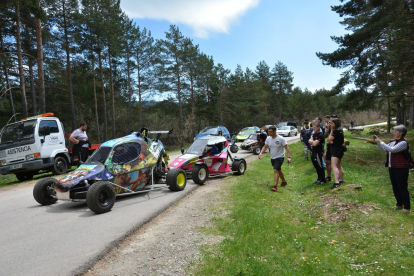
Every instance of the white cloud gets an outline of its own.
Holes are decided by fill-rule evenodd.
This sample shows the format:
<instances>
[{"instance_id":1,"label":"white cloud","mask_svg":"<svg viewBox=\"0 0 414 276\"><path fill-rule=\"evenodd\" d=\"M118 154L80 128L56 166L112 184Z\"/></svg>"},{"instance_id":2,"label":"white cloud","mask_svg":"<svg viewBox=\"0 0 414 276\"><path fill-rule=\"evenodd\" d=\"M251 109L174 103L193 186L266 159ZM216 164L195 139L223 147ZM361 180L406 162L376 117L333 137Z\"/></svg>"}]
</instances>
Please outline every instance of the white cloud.
<instances>
[{"instance_id":1,"label":"white cloud","mask_svg":"<svg viewBox=\"0 0 414 276\"><path fill-rule=\"evenodd\" d=\"M193 29L197 37L204 38L208 38L209 32L225 33L229 33L230 25L249 10L257 6L260 0L121 0L121 6L124 12L131 18L141 18L161 20L166 20L174 24L182 23L187 25Z\"/></svg>"}]
</instances>

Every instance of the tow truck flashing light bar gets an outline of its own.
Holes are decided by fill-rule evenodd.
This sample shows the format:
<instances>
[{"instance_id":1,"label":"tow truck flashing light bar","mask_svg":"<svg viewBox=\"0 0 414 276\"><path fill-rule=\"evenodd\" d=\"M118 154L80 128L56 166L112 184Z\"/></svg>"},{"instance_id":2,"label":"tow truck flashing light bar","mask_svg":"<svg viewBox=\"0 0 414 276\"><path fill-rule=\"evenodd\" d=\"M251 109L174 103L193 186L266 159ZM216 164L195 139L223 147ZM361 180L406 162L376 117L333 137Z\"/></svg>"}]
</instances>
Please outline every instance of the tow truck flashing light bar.
<instances>
[{"instance_id":1,"label":"tow truck flashing light bar","mask_svg":"<svg viewBox=\"0 0 414 276\"><path fill-rule=\"evenodd\" d=\"M25 121L26 120L39 118L46 117L53 117L54 115L54 113L45 113L38 115L22 119L21 120L21 121Z\"/></svg>"}]
</instances>

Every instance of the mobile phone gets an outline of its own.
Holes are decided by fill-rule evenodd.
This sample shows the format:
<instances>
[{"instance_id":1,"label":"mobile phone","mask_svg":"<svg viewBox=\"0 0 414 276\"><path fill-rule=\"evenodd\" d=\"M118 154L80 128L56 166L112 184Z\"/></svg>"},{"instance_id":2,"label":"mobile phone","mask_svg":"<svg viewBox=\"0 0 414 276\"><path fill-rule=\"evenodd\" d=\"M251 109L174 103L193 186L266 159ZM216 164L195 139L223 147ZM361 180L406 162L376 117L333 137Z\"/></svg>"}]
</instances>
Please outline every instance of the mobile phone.
<instances>
[{"instance_id":1,"label":"mobile phone","mask_svg":"<svg viewBox=\"0 0 414 276\"><path fill-rule=\"evenodd\" d=\"M377 136L375 135L373 135L373 140L377 139Z\"/></svg>"}]
</instances>

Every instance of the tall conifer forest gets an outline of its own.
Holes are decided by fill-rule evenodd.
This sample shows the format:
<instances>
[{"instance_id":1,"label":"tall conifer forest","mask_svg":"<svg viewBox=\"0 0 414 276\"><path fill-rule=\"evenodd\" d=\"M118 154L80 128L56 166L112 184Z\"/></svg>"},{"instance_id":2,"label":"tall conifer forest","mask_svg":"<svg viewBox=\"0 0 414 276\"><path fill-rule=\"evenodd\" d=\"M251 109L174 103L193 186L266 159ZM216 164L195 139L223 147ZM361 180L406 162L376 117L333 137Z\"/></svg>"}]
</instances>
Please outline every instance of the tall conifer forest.
<instances>
[{"instance_id":1,"label":"tall conifer forest","mask_svg":"<svg viewBox=\"0 0 414 276\"><path fill-rule=\"evenodd\" d=\"M169 139L170 143L190 142L201 129L210 125L224 125L233 133L247 126L274 124L286 120L301 121L335 113L347 120L358 112L374 110L385 116L392 117L413 127L414 115L413 89L414 35L414 2L406 0L352 1L338 1L338 5L330 8L340 16L340 22L348 32L345 36L332 36L339 48L331 53L315 53L324 65L342 69L342 75L335 87L313 91L294 85L294 74L283 61L267 60L257 61L256 68L226 68L212 56L202 51L202 47L183 35L177 25L171 25L162 39L154 39L150 30L138 25L121 10L119 0L2 0L0 6L0 126L34 115L51 112L61 119L68 134L82 122L89 124L89 137L94 142L101 142L147 127L153 130L168 130L174 127L174 132Z\"/></svg>"}]
</instances>

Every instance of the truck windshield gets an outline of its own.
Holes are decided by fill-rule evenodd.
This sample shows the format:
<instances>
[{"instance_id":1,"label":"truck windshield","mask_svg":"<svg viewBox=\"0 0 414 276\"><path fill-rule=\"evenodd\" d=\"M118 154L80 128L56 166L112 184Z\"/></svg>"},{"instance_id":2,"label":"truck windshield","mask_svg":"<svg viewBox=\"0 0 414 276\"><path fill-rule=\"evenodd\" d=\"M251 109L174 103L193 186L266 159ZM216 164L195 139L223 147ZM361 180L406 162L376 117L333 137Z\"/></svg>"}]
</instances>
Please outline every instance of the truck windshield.
<instances>
[{"instance_id":1,"label":"truck windshield","mask_svg":"<svg viewBox=\"0 0 414 276\"><path fill-rule=\"evenodd\" d=\"M101 147L97 149L88 160L88 162L98 162L104 164L108 156L112 149L112 147Z\"/></svg>"},{"instance_id":2,"label":"truck windshield","mask_svg":"<svg viewBox=\"0 0 414 276\"><path fill-rule=\"evenodd\" d=\"M37 121L38 120L27 120L29 121L25 121L11 124L5 126L1 132L0 135L0 144L9 143L20 140L30 138L34 138L34 133Z\"/></svg>"}]
</instances>

